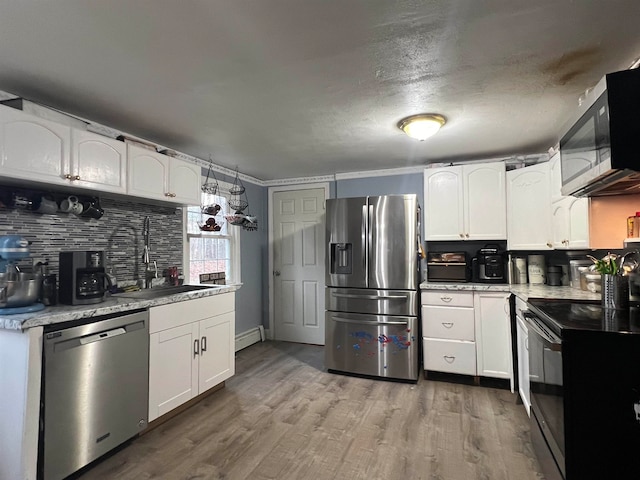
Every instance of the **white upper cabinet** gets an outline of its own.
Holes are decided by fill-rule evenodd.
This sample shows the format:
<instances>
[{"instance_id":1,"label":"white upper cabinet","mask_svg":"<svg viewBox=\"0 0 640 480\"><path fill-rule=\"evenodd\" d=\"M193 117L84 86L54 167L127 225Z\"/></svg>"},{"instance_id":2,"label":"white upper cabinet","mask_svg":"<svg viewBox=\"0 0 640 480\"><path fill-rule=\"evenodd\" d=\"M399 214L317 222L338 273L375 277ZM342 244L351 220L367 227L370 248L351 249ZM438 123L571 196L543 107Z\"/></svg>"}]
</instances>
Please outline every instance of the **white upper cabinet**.
<instances>
[{"instance_id":1,"label":"white upper cabinet","mask_svg":"<svg viewBox=\"0 0 640 480\"><path fill-rule=\"evenodd\" d=\"M69 174L72 178L73 185L86 188L94 188L102 192L126 193L126 171L127 167L126 144L117 140L99 135L91 132L72 129L72 160Z\"/></svg>"},{"instance_id":2,"label":"white upper cabinet","mask_svg":"<svg viewBox=\"0 0 640 480\"><path fill-rule=\"evenodd\" d=\"M506 238L506 213L505 168L503 162L493 162L429 169L424 171L425 225L425 238L430 241L441 240L498 240Z\"/></svg>"},{"instance_id":3,"label":"white upper cabinet","mask_svg":"<svg viewBox=\"0 0 640 480\"><path fill-rule=\"evenodd\" d=\"M550 180L550 166L549 161L531 166L513 170L507 172L507 202L508 250L543 250L553 248L553 243L551 221Z\"/></svg>"},{"instance_id":4,"label":"white upper cabinet","mask_svg":"<svg viewBox=\"0 0 640 480\"><path fill-rule=\"evenodd\" d=\"M174 203L195 205L200 204L201 168L194 164L160 154L155 151L128 144L128 194L151 199L174 202Z\"/></svg>"},{"instance_id":5,"label":"white upper cabinet","mask_svg":"<svg viewBox=\"0 0 640 480\"><path fill-rule=\"evenodd\" d=\"M559 201L553 202L552 208L553 245L557 249L577 249L590 247L589 236L589 198L562 197Z\"/></svg>"},{"instance_id":6,"label":"white upper cabinet","mask_svg":"<svg viewBox=\"0 0 640 480\"><path fill-rule=\"evenodd\" d=\"M65 176L70 174L70 142L71 128L9 107L0 107L0 124L1 168L0 175L15 178L61 185L68 185L69 181Z\"/></svg>"},{"instance_id":7,"label":"white upper cabinet","mask_svg":"<svg viewBox=\"0 0 640 480\"><path fill-rule=\"evenodd\" d=\"M441 168L426 169L424 173L424 199L425 205L424 212L425 240L464 240L464 201L462 171L462 166Z\"/></svg>"},{"instance_id":8,"label":"white upper cabinet","mask_svg":"<svg viewBox=\"0 0 640 480\"><path fill-rule=\"evenodd\" d=\"M472 164L463 166L463 171L465 202L465 239L474 240L493 240L506 239L507 234L506 221L506 199L505 176L505 165L501 161L483 164Z\"/></svg>"},{"instance_id":9,"label":"white upper cabinet","mask_svg":"<svg viewBox=\"0 0 640 480\"><path fill-rule=\"evenodd\" d=\"M589 198L580 198L569 196L561 196L561 172L560 151L550 159L551 189L552 211L553 245L555 249L574 249L590 247L589 234Z\"/></svg>"},{"instance_id":10,"label":"white upper cabinet","mask_svg":"<svg viewBox=\"0 0 640 480\"><path fill-rule=\"evenodd\" d=\"M551 157L549 161L550 177L550 191L551 201L554 202L563 198L561 191L562 184L561 169L561 164L560 159L561 155L559 151Z\"/></svg>"},{"instance_id":11,"label":"white upper cabinet","mask_svg":"<svg viewBox=\"0 0 640 480\"><path fill-rule=\"evenodd\" d=\"M169 179L169 192L174 195L173 200L180 203L190 205L199 205L200 203L202 181L201 167L192 163L175 158L170 158Z\"/></svg>"}]
</instances>

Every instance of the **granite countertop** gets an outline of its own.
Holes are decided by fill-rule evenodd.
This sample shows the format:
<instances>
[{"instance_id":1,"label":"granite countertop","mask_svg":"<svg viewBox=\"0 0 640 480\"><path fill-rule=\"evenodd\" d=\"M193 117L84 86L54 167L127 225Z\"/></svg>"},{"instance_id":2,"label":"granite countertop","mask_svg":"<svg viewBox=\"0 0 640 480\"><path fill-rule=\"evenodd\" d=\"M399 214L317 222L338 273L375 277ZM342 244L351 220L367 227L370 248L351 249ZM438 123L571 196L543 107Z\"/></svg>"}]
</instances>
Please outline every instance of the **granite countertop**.
<instances>
[{"instance_id":1,"label":"granite countertop","mask_svg":"<svg viewBox=\"0 0 640 480\"><path fill-rule=\"evenodd\" d=\"M510 292L525 301L535 298L540 299L590 300L595 301L601 301L601 294L581 290L566 286L530 285L532 284L496 284L474 283L455 283L433 282L424 282L419 285L422 290L446 290L469 291L481 291Z\"/></svg>"},{"instance_id":2,"label":"granite countertop","mask_svg":"<svg viewBox=\"0 0 640 480\"><path fill-rule=\"evenodd\" d=\"M231 292L237 290L239 286L229 285L191 291L187 292L171 294L152 299L125 298L121 296L109 296L104 302L88 305L58 305L49 307L37 312L22 314L0 315L0 329L23 331L33 327L59 323L146 308Z\"/></svg>"}]
</instances>

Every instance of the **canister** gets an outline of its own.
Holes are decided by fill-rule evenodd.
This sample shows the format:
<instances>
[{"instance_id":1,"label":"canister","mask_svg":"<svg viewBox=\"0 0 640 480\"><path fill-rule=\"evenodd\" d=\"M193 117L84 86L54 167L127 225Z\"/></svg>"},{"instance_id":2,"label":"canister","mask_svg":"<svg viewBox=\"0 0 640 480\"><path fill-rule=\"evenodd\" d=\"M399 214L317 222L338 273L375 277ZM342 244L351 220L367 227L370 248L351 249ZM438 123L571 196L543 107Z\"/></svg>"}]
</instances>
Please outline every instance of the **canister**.
<instances>
[{"instance_id":1,"label":"canister","mask_svg":"<svg viewBox=\"0 0 640 480\"><path fill-rule=\"evenodd\" d=\"M515 264L514 273L514 283L525 284L527 283L527 263L526 258L522 257L515 257L514 264Z\"/></svg>"},{"instance_id":2,"label":"canister","mask_svg":"<svg viewBox=\"0 0 640 480\"><path fill-rule=\"evenodd\" d=\"M593 262L587 259L573 259L569 261L570 271L570 287L577 289L581 289L581 271L587 270L589 266L593 264Z\"/></svg>"},{"instance_id":3,"label":"canister","mask_svg":"<svg viewBox=\"0 0 640 480\"><path fill-rule=\"evenodd\" d=\"M530 284L544 284L546 279L546 274L545 259L544 255L528 255L528 275Z\"/></svg>"}]
</instances>

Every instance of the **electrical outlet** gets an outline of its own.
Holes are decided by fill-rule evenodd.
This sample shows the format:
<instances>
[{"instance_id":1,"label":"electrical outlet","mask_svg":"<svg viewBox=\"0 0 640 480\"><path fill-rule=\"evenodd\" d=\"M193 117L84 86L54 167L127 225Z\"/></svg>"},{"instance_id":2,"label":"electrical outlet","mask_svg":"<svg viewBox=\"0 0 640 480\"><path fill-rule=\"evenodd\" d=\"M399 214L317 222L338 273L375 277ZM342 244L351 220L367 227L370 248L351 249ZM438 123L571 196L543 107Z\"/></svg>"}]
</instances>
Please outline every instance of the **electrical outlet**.
<instances>
[{"instance_id":1,"label":"electrical outlet","mask_svg":"<svg viewBox=\"0 0 640 480\"><path fill-rule=\"evenodd\" d=\"M43 258L36 257L32 257L32 264L34 267L40 262L43 264L45 264L47 260Z\"/></svg>"}]
</instances>

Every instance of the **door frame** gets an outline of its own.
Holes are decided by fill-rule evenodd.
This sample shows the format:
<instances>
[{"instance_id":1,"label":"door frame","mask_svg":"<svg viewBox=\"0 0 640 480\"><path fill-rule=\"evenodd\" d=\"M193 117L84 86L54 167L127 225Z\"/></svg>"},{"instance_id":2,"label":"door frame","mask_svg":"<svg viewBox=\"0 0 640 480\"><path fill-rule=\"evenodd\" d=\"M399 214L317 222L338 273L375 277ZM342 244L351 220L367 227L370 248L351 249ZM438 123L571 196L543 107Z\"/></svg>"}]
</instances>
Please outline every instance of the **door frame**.
<instances>
[{"instance_id":1,"label":"door frame","mask_svg":"<svg viewBox=\"0 0 640 480\"><path fill-rule=\"evenodd\" d=\"M274 193L285 191L292 191L314 189L324 189L325 193L325 212L326 210L326 201L330 196L330 182L321 182L317 183L309 183L269 187L268 192L268 249L268 272L271 272L268 283L269 297L269 319L268 330L264 331L267 339L274 339L274 286L273 281L274 261L273 248L274 244L273 231L273 197Z\"/></svg>"}]
</instances>

